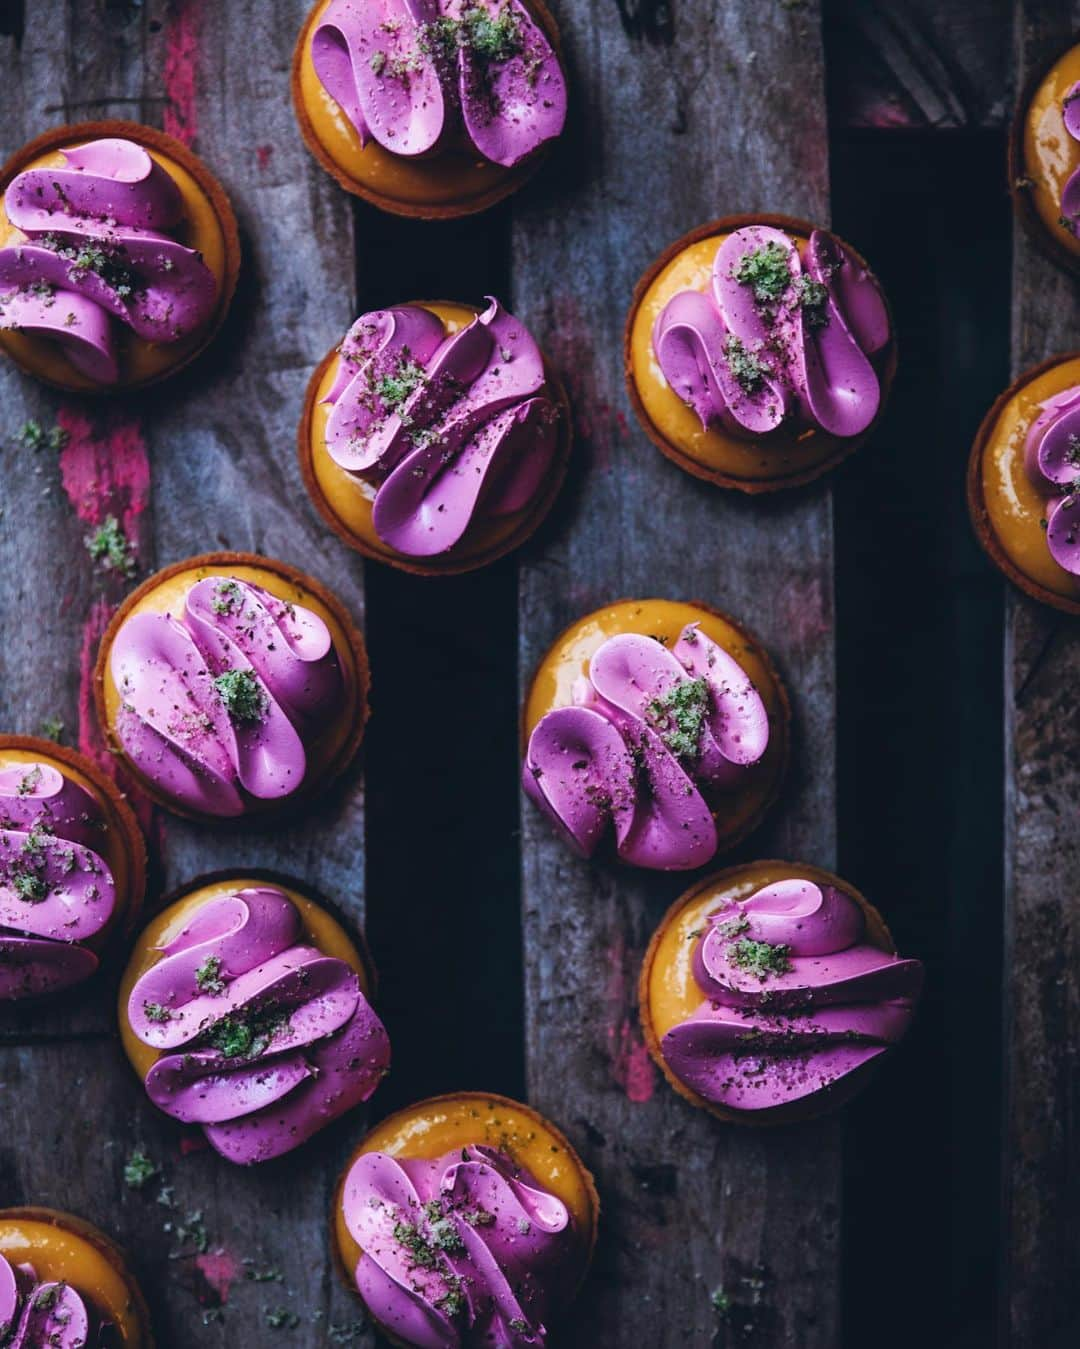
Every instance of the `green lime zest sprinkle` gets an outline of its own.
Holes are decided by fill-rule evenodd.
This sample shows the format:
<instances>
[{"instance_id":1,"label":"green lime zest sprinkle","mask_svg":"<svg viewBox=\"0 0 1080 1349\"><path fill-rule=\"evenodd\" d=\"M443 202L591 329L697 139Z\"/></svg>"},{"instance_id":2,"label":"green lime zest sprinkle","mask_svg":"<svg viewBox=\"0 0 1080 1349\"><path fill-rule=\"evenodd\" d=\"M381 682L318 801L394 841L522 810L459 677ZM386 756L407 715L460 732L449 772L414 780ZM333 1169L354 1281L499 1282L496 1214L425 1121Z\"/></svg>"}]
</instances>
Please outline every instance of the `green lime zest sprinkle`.
<instances>
[{"instance_id":1,"label":"green lime zest sprinkle","mask_svg":"<svg viewBox=\"0 0 1080 1349\"><path fill-rule=\"evenodd\" d=\"M131 543L124 534L115 515L109 515L98 529L85 537L85 546L92 560L99 564L100 570L116 573L125 577L134 576L136 563Z\"/></svg>"},{"instance_id":2,"label":"green lime zest sprinkle","mask_svg":"<svg viewBox=\"0 0 1080 1349\"><path fill-rule=\"evenodd\" d=\"M124 1167L123 1178L125 1183L130 1189L140 1190L154 1177L158 1174L158 1168L143 1150L135 1148Z\"/></svg>"},{"instance_id":3,"label":"green lime zest sprinkle","mask_svg":"<svg viewBox=\"0 0 1080 1349\"><path fill-rule=\"evenodd\" d=\"M792 282L788 249L773 240L742 255L732 274L737 283L752 287L755 299L758 303L771 305L778 303Z\"/></svg>"},{"instance_id":4,"label":"green lime zest sprinkle","mask_svg":"<svg viewBox=\"0 0 1080 1349\"><path fill-rule=\"evenodd\" d=\"M762 983L771 976L787 973L792 968L790 960L790 946L786 944L774 944L743 937L733 943L728 950L728 961L737 967L757 976Z\"/></svg>"},{"instance_id":5,"label":"green lime zest sprinkle","mask_svg":"<svg viewBox=\"0 0 1080 1349\"><path fill-rule=\"evenodd\" d=\"M708 687L704 678L678 682L646 706L646 717L658 732L666 746L680 759L691 759L698 753L700 738L709 704Z\"/></svg>"},{"instance_id":6,"label":"green lime zest sprinkle","mask_svg":"<svg viewBox=\"0 0 1080 1349\"><path fill-rule=\"evenodd\" d=\"M243 670L228 670L216 677L213 683L231 719L239 723L250 723L260 720L264 710L264 697L257 679L251 672Z\"/></svg>"},{"instance_id":7,"label":"green lime zest sprinkle","mask_svg":"<svg viewBox=\"0 0 1080 1349\"><path fill-rule=\"evenodd\" d=\"M209 955L195 971L195 982L200 991L215 996L225 993L226 983L221 977L221 958L216 955Z\"/></svg>"},{"instance_id":8,"label":"green lime zest sprinkle","mask_svg":"<svg viewBox=\"0 0 1080 1349\"><path fill-rule=\"evenodd\" d=\"M747 395L753 395L759 391L769 369L756 354L748 349L738 337L732 334L725 339L724 352L730 373Z\"/></svg>"}]
</instances>

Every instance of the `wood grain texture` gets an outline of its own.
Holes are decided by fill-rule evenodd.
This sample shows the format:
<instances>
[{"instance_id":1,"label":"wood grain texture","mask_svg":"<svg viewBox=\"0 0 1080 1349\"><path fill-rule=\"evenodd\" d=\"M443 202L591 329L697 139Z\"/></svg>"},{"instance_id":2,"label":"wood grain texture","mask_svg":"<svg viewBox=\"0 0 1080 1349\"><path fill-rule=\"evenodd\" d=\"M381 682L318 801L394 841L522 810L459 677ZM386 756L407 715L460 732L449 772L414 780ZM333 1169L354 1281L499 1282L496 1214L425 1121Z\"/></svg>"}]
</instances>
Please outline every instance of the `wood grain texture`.
<instances>
[{"instance_id":1,"label":"wood grain texture","mask_svg":"<svg viewBox=\"0 0 1080 1349\"><path fill-rule=\"evenodd\" d=\"M22 39L2 38L8 114L0 133L5 154L49 124L119 115L159 125L190 145L222 180L240 220L245 263L233 312L211 350L183 375L148 395L102 405L44 393L6 364L0 371L7 441L27 415L71 431L61 459L4 446L5 514L0 522L2 655L0 719L6 728L33 731L44 717L61 716L70 740L100 746L79 678L80 648L87 657L124 584L93 572L82 537L106 512L118 515L137 548L139 572L207 549L234 548L279 556L326 581L362 623L362 570L317 521L302 490L291 444L309 370L354 318L352 210L302 148L287 99L287 61L307 7L303 0L149 0L144 4L44 1L27 6ZM247 1349L266 1344L277 1319L290 1346L371 1343L358 1312L331 1268L326 1236L332 1183L363 1118L342 1121L301 1154L252 1172L233 1168L153 1110L118 1048L111 989L103 987L77 1010L24 1020L0 1052L0 1201L52 1204L87 1216L134 1250L163 1349L201 1345ZM334 899L358 925L363 917L363 797L355 769L325 802L271 831L210 832L157 813L152 830L157 882L148 899L209 869L263 866L295 874ZM161 1166L161 1175L137 1194L123 1185L123 1162L137 1143Z\"/></svg>"},{"instance_id":2,"label":"wood grain texture","mask_svg":"<svg viewBox=\"0 0 1080 1349\"><path fill-rule=\"evenodd\" d=\"M564 0L557 6L576 96L563 156L515 208L513 232L514 305L568 379L577 422L578 464L556 521L524 555L520 576L520 667L524 682L561 628L588 610L622 596L700 598L721 607L755 630L778 662L795 700L796 765L772 825L754 835L740 855L793 856L831 867L835 849L831 512L827 486L756 502L696 481L663 459L629 420L621 372L621 334L635 280L667 243L703 220L739 211L772 210L828 221L828 201L820 17L817 6L601 4ZM718 1343L834 1349L838 1340L840 1123L834 1118L796 1129L761 1131L725 1127L680 1099L658 1080L639 1039L633 996L640 961L654 926L687 878L643 874L573 859L532 806L522 803L528 1078L531 1101L566 1128L598 1177L604 1209L596 1266L563 1342L580 1346L677 1345ZM731 1300L731 1312L721 1320L710 1303L717 1288Z\"/></svg>"},{"instance_id":3,"label":"wood grain texture","mask_svg":"<svg viewBox=\"0 0 1080 1349\"><path fill-rule=\"evenodd\" d=\"M1080 1058L1080 910L1075 881L1080 860L1080 724L1068 693L1080 680L1080 624L1010 591L1007 603L1006 666L1006 1099L1004 1341L1012 1349L1044 1349L1076 1344L1080 1336L1080 1246L1075 1237L1080 1206ZM1012 362L1014 375L1045 358L1075 348L1080 332L1080 298L1075 285L1018 230L1014 253ZM1018 0L1015 7L1018 78L1021 85L1056 56L1080 30L1080 5Z\"/></svg>"}]
</instances>

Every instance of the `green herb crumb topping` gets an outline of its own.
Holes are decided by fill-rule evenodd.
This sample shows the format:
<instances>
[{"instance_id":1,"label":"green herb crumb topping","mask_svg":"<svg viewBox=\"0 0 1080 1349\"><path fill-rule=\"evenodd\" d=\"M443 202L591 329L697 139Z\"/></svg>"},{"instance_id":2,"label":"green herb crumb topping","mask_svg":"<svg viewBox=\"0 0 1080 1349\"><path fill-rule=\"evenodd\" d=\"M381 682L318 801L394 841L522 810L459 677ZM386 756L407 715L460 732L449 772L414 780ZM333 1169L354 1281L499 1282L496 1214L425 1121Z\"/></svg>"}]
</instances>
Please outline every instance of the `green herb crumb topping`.
<instances>
[{"instance_id":1,"label":"green herb crumb topping","mask_svg":"<svg viewBox=\"0 0 1080 1349\"><path fill-rule=\"evenodd\" d=\"M124 534L115 516L109 515L97 530L85 538L85 545L90 556L104 571L113 572L126 577L134 576L136 563L131 544Z\"/></svg>"},{"instance_id":2,"label":"green herb crumb topping","mask_svg":"<svg viewBox=\"0 0 1080 1349\"><path fill-rule=\"evenodd\" d=\"M216 677L213 683L231 719L239 723L250 723L260 720L264 710L264 699L262 690L256 678L251 672L242 670L228 670Z\"/></svg>"},{"instance_id":3,"label":"green herb crumb topping","mask_svg":"<svg viewBox=\"0 0 1080 1349\"><path fill-rule=\"evenodd\" d=\"M730 373L747 395L753 395L759 391L768 371L767 367L755 353L749 350L737 336L731 334L725 339L724 352Z\"/></svg>"},{"instance_id":4,"label":"green herb crumb topping","mask_svg":"<svg viewBox=\"0 0 1080 1349\"><path fill-rule=\"evenodd\" d=\"M678 682L647 705L646 714L649 721L660 734L666 746L680 759L691 759L698 753L700 738L709 704L708 688L704 678Z\"/></svg>"},{"instance_id":5,"label":"green herb crumb topping","mask_svg":"<svg viewBox=\"0 0 1080 1349\"><path fill-rule=\"evenodd\" d=\"M132 1189L140 1190L158 1173L158 1169L145 1152L140 1149L134 1149L124 1167L123 1176L125 1184Z\"/></svg>"},{"instance_id":6,"label":"green herb crumb topping","mask_svg":"<svg viewBox=\"0 0 1080 1349\"><path fill-rule=\"evenodd\" d=\"M732 274L738 283L752 287L755 299L760 304L777 304L792 282L788 249L773 240L764 245L743 254Z\"/></svg>"},{"instance_id":7,"label":"green herb crumb topping","mask_svg":"<svg viewBox=\"0 0 1080 1349\"><path fill-rule=\"evenodd\" d=\"M728 951L729 962L737 967L757 976L762 983L772 975L784 974L791 969L790 954L790 946L786 944L774 944L743 937L734 942Z\"/></svg>"}]
</instances>

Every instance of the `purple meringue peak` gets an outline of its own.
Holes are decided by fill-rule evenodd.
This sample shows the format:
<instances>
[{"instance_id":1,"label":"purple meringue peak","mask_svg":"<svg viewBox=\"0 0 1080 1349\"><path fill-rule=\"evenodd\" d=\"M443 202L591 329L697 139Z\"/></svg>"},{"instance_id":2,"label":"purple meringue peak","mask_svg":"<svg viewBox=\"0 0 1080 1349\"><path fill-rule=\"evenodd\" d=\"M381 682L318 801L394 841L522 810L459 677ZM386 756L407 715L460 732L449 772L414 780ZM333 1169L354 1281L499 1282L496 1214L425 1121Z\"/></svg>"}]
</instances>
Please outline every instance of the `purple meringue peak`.
<instances>
[{"instance_id":1,"label":"purple meringue peak","mask_svg":"<svg viewBox=\"0 0 1080 1349\"><path fill-rule=\"evenodd\" d=\"M58 343L75 369L100 385L119 380L118 325L148 343L176 343L202 328L213 315L219 294L216 280L199 255L175 237L184 215L180 192L170 175L142 146L124 139L101 139L63 150L63 167L32 167L15 176L5 192L6 217L21 234L0 251L0 328L18 330Z\"/></svg>"},{"instance_id":2,"label":"purple meringue peak","mask_svg":"<svg viewBox=\"0 0 1080 1349\"><path fill-rule=\"evenodd\" d=\"M311 36L311 60L326 93L340 106L364 147L373 141L392 154L409 158L446 150L478 153L492 163L511 169L561 133L566 117L567 91L561 64L549 37L522 0L332 0Z\"/></svg>"},{"instance_id":3,"label":"purple meringue peak","mask_svg":"<svg viewBox=\"0 0 1080 1349\"><path fill-rule=\"evenodd\" d=\"M747 674L733 657L694 623L685 626L671 651L654 638L628 633L609 637L592 656L587 677L578 681L572 706L556 708L541 718L530 736L523 772L524 789L580 855L591 856L610 833L619 858L634 865L667 870L689 869L705 864L715 853L719 842L711 805L725 794L737 791L769 745L769 722L766 707Z\"/></svg>"},{"instance_id":4,"label":"purple meringue peak","mask_svg":"<svg viewBox=\"0 0 1080 1349\"><path fill-rule=\"evenodd\" d=\"M160 1053L144 1079L149 1098L165 1113L186 1124L201 1124L212 1147L229 1160L244 1165L283 1155L371 1095L388 1070L391 1048L384 1028L362 992L358 975L344 960L325 955L305 938L298 909L281 889L267 886L238 890L208 899L159 950L160 958L136 980L128 999L128 1019L135 1036Z\"/></svg>"},{"instance_id":5,"label":"purple meringue peak","mask_svg":"<svg viewBox=\"0 0 1080 1349\"><path fill-rule=\"evenodd\" d=\"M114 915L118 901L114 878L106 859L105 816L91 793L47 761L0 764L0 1001L48 995L82 982L98 969L98 956L83 943L102 933Z\"/></svg>"},{"instance_id":6,"label":"purple meringue peak","mask_svg":"<svg viewBox=\"0 0 1080 1349\"><path fill-rule=\"evenodd\" d=\"M1029 477L1044 497L1046 504L1045 528L1046 544L1056 563L1072 575L1080 577L1080 387L1074 387L1056 394L1041 404L1039 413L1029 428L1025 441L1025 467Z\"/></svg>"},{"instance_id":7,"label":"purple meringue peak","mask_svg":"<svg viewBox=\"0 0 1080 1349\"><path fill-rule=\"evenodd\" d=\"M114 730L133 764L159 792L181 808L223 817L241 816L261 804L291 796L307 783L309 751L343 711L346 699L345 676L328 626L314 611L284 600L252 582L230 576L209 576L192 583L180 614L137 611L119 626L109 654L110 671L122 702Z\"/></svg>"},{"instance_id":8,"label":"purple meringue peak","mask_svg":"<svg viewBox=\"0 0 1080 1349\"><path fill-rule=\"evenodd\" d=\"M667 1031L660 1048L668 1067L689 1089L713 1104L736 1110L758 1110L793 1104L831 1090L871 1065L906 1033L923 984L923 968L919 961L902 959L867 940L865 915L858 901L835 886L797 877L768 884L744 900L726 900L709 916L692 952L692 976L705 999L691 1017Z\"/></svg>"},{"instance_id":9,"label":"purple meringue peak","mask_svg":"<svg viewBox=\"0 0 1080 1349\"><path fill-rule=\"evenodd\" d=\"M408 305L362 315L342 343L337 375L324 401L333 406L326 424L326 451L341 468L374 490L373 523L378 537L401 554L429 558L455 549L472 527L525 510L542 494L558 445L558 407L548 395L542 352L525 327L490 296L488 307L467 325L448 335L440 318L420 305Z\"/></svg>"},{"instance_id":10,"label":"purple meringue peak","mask_svg":"<svg viewBox=\"0 0 1080 1349\"><path fill-rule=\"evenodd\" d=\"M346 1227L363 1252L354 1271L357 1288L377 1323L405 1343L429 1349L469 1349L492 1344L514 1349L547 1344L546 1320L564 1296L577 1243L573 1220L565 1204L500 1151L475 1144L432 1160L407 1159L378 1152L363 1153L352 1165L345 1179L342 1200Z\"/></svg>"},{"instance_id":11,"label":"purple meringue peak","mask_svg":"<svg viewBox=\"0 0 1080 1349\"><path fill-rule=\"evenodd\" d=\"M1080 222L1080 169L1075 169L1068 178L1062 191L1060 224L1075 236ZM1062 111L1065 130L1073 141L1080 141L1080 82L1070 88L1063 101Z\"/></svg>"},{"instance_id":12,"label":"purple meringue peak","mask_svg":"<svg viewBox=\"0 0 1080 1349\"><path fill-rule=\"evenodd\" d=\"M97 1316L91 1304L66 1282L39 1279L36 1271L30 1263L11 1264L4 1254L0 1252L0 1343L13 1349L87 1349L112 1342L106 1338L111 1327Z\"/></svg>"},{"instance_id":13,"label":"purple meringue peak","mask_svg":"<svg viewBox=\"0 0 1080 1349\"><path fill-rule=\"evenodd\" d=\"M813 230L804 249L788 233L765 224L736 229L719 243L714 259L709 294L690 289L676 294L657 317L652 334L653 349L667 383L696 414L704 429L716 428L746 439L764 436L786 424L797 431L813 429L841 439L861 435L873 422L881 404L881 386L873 358L884 352L891 338L888 312L876 280L848 247L827 231Z\"/></svg>"}]
</instances>

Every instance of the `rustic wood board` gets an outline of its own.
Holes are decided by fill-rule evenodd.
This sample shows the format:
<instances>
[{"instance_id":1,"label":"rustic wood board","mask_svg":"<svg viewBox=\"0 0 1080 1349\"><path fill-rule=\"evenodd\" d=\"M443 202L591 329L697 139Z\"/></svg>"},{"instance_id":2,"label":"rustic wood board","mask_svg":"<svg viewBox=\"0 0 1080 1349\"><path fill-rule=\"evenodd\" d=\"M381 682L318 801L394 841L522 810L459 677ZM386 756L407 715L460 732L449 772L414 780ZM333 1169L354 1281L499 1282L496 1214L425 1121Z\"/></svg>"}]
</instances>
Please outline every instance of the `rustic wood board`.
<instances>
[{"instance_id":1,"label":"rustic wood board","mask_svg":"<svg viewBox=\"0 0 1080 1349\"><path fill-rule=\"evenodd\" d=\"M317 521L302 489L291 444L307 374L354 318L352 209L302 147L287 95L289 57L307 7L303 0L107 4L44 2L26 6L21 40L3 39L8 105L2 135L4 155L47 126L109 116L145 120L191 144L223 181L239 217L245 264L232 316L210 352L186 374L152 394L107 405L44 392L5 363L0 376L9 435L30 415L71 432L61 459L4 447L5 514L0 523L0 558L9 581L0 597L0 623L5 635L0 724L33 733L45 717L62 717L69 741L104 758L85 683L98 636L124 585L94 573L82 537L109 512L117 515L137 549L140 570L220 546L264 552L301 566L329 584L362 622L362 570ZM332 1272L326 1239L331 1190L358 1117L324 1134L298 1165L290 1158L251 1173L231 1168L207 1150L197 1151L146 1102L114 1039L113 991L104 986L72 1012L20 1018L3 1049L0 1202L53 1203L96 1221L130 1247L153 1307L161 1346L261 1346L279 1309L289 1344L370 1343L356 1307ZM157 862L150 899L209 869L258 865L292 872L336 900L358 924L363 918L363 796L356 772L318 810L273 831L216 833L145 811ZM136 1195L122 1184L123 1161L137 1143L162 1167L162 1175ZM171 1187L171 1203L156 1202L162 1186Z\"/></svg>"},{"instance_id":2,"label":"rustic wood board","mask_svg":"<svg viewBox=\"0 0 1080 1349\"><path fill-rule=\"evenodd\" d=\"M1080 859L1080 722L1070 693L1080 682L1080 626L1010 590L1007 606L1006 669L1006 1115L1003 1337L1010 1349L1039 1349L1076 1344L1080 1336L1080 1245L1075 1236L1080 1205L1080 1068L1080 903L1075 882ZM1014 375L1043 359L1080 347L1080 295L1072 282L1018 233L1014 257L1012 362ZM1016 0L1017 70L1021 86L1059 53L1080 30L1080 5Z\"/></svg>"},{"instance_id":3,"label":"rustic wood board","mask_svg":"<svg viewBox=\"0 0 1080 1349\"><path fill-rule=\"evenodd\" d=\"M749 841L741 855L788 856L831 867L835 849L831 505L827 487L754 502L695 481L660 456L630 418L623 387L621 335L634 283L656 254L686 230L716 216L757 208L828 221L827 157L819 6L620 6L565 0L558 8L576 95L562 163L513 212L513 302L569 381L577 432L577 465L556 522L521 564L520 665L523 684L558 631L581 614L619 597L656 595L709 601L751 625L777 659L795 699L796 765L775 821ZM688 880L580 862L570 855L537 812L525 803L522 815L527 1064L530 1099L569 1130L599 1180L606 1236L565 1342L583 1346L707 1344L728 1327L739 1344L834 1349L838 1341L840 1126L835 1118L797 1129L757 1130L725 1127L675 1096L656 1075L639 1038L633 995L643 950L666 905ZM734 1304L724 1327L710 1303L717 1288Z\"/></svg>"}]
</instances>

